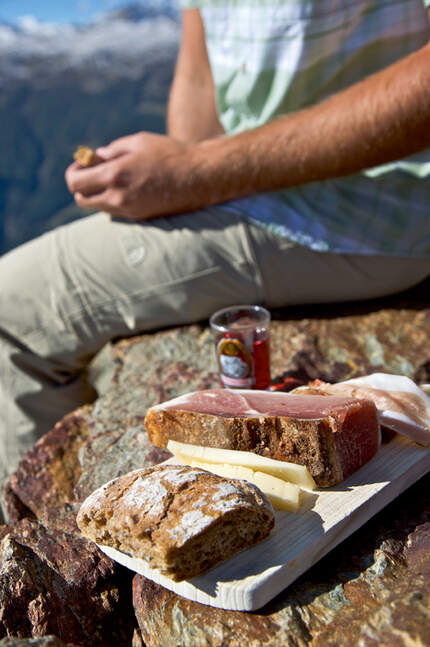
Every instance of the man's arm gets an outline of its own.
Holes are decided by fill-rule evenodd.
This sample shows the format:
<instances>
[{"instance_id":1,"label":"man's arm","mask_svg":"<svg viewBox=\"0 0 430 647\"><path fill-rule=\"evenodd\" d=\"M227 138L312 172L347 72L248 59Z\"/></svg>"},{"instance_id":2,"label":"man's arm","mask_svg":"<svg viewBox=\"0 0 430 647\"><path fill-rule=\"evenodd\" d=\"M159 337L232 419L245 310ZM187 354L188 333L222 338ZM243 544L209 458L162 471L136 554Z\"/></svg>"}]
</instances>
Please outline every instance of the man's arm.
<instances>
[{"instance_id":1,"label":"man's arm","mask_svg":"<svg viewBox=\"0 0 430 647\"><path fill-rule=\"evenodd\" d=\"M133 155L120 157L92 169L69 172L69 186L80 206L103 209L138 221L192 210L259 192L265 192L344 175L407 156L430 146L430 46L425 47L378 73L316 105L293 114L281 117L266 125L236 136L217 138L190 144L143 133L135 136ZM114 157L121 145L115 145L111 152Z\"/></svg>"},{"instance_id":2,"label":"man's arm","mask_svg":"<svg viewBox=\"0 0 430 647\"><path fill-rule=\"evenodd\" d=\"M215 104L215 90L206 47L204 28L200 13L197 9L184 10L182 17L182 38L168 105L167 130L169 136L184 142L196 142L223 134L224 131L218 119Z\"/></svg>"},{"instance_id":3,"label":"man's arm","mask_svg":"<svg viewBox=\"0 0 430 647\"><path fill-rule=\"evenodd\" d=\"M380 72L314 106L290 115L279 118L264 126L221 141L202 142L189 154L194 156L194 166L198 169L196 181L202 186L207 201L211 199L207 192L212 185L212 202L220 200L216 187L222 185L222 200L235 198L253 193L285 188L346 175L404 157L430 147L430 45L423 48Z\"/></svg>"}]
</instances>

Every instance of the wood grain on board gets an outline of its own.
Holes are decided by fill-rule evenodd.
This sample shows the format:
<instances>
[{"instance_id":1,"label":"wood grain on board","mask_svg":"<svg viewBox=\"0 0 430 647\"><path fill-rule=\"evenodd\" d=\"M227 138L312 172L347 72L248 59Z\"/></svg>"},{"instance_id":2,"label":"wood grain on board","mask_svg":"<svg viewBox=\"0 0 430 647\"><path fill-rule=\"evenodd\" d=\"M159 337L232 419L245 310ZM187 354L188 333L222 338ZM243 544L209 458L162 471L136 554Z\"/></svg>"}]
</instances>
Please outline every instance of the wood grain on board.
<instances>
[{"instance_id":1,"label":"wood grain on board","mask_svg":"<svg viewBox=\"0 0 430 647\"><path fill-rule=\"evenodd\" d=\"M215 568L189 581L175 582L148 567L144 560L133 558L126 554L106 546L100 546L101 550L114 560L185 598L205 604L230 610L251 611L261 607L274 597L343 540L430 470L430 450L414 444L398 435L389 444L383 445L375 457L341 484L334 488L304 493L300 512L296 514L276 510L276 521L274 529L269 537L257 545L241 552Z\"/></svg>"}]
</instances>

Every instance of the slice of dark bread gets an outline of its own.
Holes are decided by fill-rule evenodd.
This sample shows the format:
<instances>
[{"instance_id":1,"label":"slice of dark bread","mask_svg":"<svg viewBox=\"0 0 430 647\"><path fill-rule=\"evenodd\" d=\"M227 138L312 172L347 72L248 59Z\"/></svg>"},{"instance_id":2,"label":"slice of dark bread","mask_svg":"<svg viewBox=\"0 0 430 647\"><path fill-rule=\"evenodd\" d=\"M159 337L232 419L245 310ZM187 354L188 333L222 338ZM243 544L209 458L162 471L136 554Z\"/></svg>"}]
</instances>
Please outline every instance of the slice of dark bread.
<instances>
[{"instance_id":1,"label":"slice of dark bread","mask_svg":"<svg viewBox=\"0 0 430 647\"><path fill-rule=\"evenodd\" d=\"M219 448L248 451L270 458L305 465L319 487L331 487L341 482L375 455L380 445L380 426L376 407L370 400L316 395L293 395L286 393L275 393L244 391L226 392L221 389L214 389L184 395L151 408L146 415L145 423L149 438L154 445L166 448L168 440Z\"/></svg>"}]
</instances>

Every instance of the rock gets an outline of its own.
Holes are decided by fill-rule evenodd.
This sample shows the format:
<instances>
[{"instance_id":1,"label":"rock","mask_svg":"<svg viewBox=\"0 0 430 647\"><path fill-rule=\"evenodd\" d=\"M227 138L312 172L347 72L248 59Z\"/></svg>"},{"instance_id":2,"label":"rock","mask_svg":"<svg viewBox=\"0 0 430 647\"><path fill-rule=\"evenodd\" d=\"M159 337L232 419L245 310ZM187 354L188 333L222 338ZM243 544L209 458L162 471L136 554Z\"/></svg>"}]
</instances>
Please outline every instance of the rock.
<instances>
[{"instance_id":1,"label":"rock","mask_svg":"<svg viewBox=\"0 0 430 647\"><path fill-rule=\"evenodd\" d=\"M131 643L131 647L145 647L143 640L142 635L139 629L136 628L133 634L132 642Z\"/></svg>"},{"instance_id":2,"label":"rock","mask_svg":"<svg viewBox=\"0 0 430 647\"><path fill-rule=\"evenodd\" d=\"M5 638L2 640L0 640L0 647L77 647L70 643L65 643L60 640L54 636L44 636L46 637L25 639L15 638Z\"/></svg>"},{"instance_id":3,"label":"rock","mask_svg":"<svg viewBox=\"0 0 430 647\"><path fill-rule=\"evenodd\" d=\"M187 601L139 576L133 578L133 603L131 599L131 575L81 538L74 520L81 501L96 487L116 476L136 468L159 463L170 454L149 445L143 422L148 407L187 391L218 386L213 340L206 324L178 328L132 338L106 347L92 364L90 375L100 394L96 402L67 415L29 451L7 485L3 498L11 525L0 527L0 639L5 633L24 638L52 633L62 641L81 645L125 645L155 647L270 646L322 646L358 644L362 647L425 644L430 631L429 616L430 531L429 477L424 478L313 567L263 609L253 613L223 611ZM317 377L330 381L342 380L380 370L408 375L417 381L430 382L430 357L426 352L430 330L429 280L405 295L359 304L289 308L274 313L271 344L273 383L283 390Z\"/></svg>"},{"instance_id":4,"label":"rock","mask_svg":"<svg viewBox=\"0 0 430 647\"><path fill-rule=\"evenodd\" d=\"M78 451L89 433L86 416L88 408L84 408L67 416L50 432L30 449L20 463L18 469L12 476L6 485L4 497L6 510L9 519L16 521L24 517L30 516L28 510L36 519L45 508L69 501L74 499L73 486L82 471L78 456Z\"/></svg>"},{"instance_id":5,"label":"rock","mask_svg":"<svg viewBox=\"0 0 430 647\"><path fill-rule=\"evenodd\" d=\"M140 576L135 576L133 583L133 600L137 619L147 647L207 647L241 647L245 644L251 647L336 647L358 645L365 647L427 645L430 634L430 611L428 597L430 582L430 512L429 499L430 475L420 481L330 553L264 608L252 613L226 611L186 600Z\"/></svg>"},{"instance_id":6,"label":"rock","mask_svg":"<svg viewBox=\"0 0 430 647\"><path fill-rule=\"evenodd\" d=\"M149 443L143 422L147 408L157 402L189 389L206 388L219 385L214 364L207 372L208 349L213 350L208 331L200 326L191 326L122 341L104 351L102 360L110 366L105 370L96 359L94 371L97 383L104 382L106 390L93 405L84 407L66 416L28 452L7 484L3 499L9 518L16 521L28 515L40 519L56 507L81 501L92 491L104 482L134 469L159 463L169 456L168 452L154 447ZM175 360L175 353L181 355L181 362Z\"/></svg>"},{"instance_id":7,"label":"rock","mask_svg":"<svg viewBox=\"0 0 430 647\"><path fill-rule=\"evenodd\" d=\"M94 544L77 535L49 529L36 521L25 519L11 527L4 526L0 528L0 637L7 635L21 638L42 636L52 634L70 643L98 647L116 645L130 645L134 627L134 619L130 602L131 575L102 554Z\"/></svg>"},{"instance_id":8,"label":"rock","mask_svg":"<svg viewBox=\"0 0 430 647\"><path fill-rule=\"evenodd\" d=\"M9 524L15 523L24 518L35 518L35 516L31 510L25 505L11 487L10 482L7 482L4 487L3 492L3 501L5 512L7 516ZM0 523L4 523L4 520L0 516Z\"/></svg>"}]
</instances>

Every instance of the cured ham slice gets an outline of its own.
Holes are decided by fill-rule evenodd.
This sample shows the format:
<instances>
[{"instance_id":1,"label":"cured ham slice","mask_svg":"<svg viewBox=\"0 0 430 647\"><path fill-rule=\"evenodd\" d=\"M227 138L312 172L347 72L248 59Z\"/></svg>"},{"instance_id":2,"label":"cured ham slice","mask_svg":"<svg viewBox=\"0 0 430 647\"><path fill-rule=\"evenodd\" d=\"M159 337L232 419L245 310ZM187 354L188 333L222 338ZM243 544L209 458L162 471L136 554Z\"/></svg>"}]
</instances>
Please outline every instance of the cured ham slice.
<instances>
[{"instance_id":1,"label":"cured ham slice","mask_svg":"<svg viewBox=\"0 0 430 647\"><path fill-rule=\"evenodd\" d=\"M213 389L186 394L153 407L148 411L145 421L147 431L152 444L165 448L169 439L204 446L249 451L266 457L306 465L319 487L329 487L339 483L373 457L380 445L380 428L375 405L369 400L340 396L300 395L252 390L237 390Z\"/></svg>"},{"instance_id":2,"label":"cured ham slice","mask_svg":"<svg viewBox=\"0 0 430 647\"><path fill-rule=\"evenodd\" d=\"M294 393L313 394L323 393L340 396L362 398L371 399L376 405L381 425L402 434L417 443L426 446L430 446L430 398L424 390L419 388L409 377L380 373L376 373L371 375L334 384L325 383L318 380L310 387L300 387Z\"/></svg>"}]
</instances>

